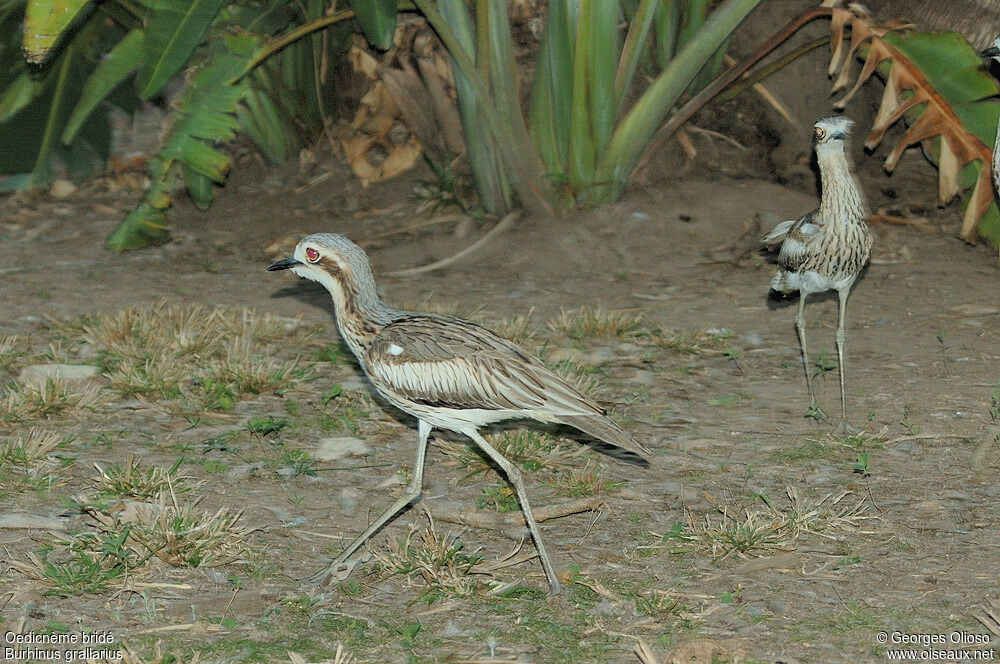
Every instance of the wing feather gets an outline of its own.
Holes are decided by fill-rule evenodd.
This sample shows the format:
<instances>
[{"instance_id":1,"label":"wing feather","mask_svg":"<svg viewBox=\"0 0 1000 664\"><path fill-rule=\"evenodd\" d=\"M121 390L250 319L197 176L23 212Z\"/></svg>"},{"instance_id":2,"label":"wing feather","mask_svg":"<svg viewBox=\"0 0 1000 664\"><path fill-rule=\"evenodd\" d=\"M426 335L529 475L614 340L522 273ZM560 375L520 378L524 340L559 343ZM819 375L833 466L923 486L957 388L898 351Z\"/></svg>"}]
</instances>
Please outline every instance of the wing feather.
<instances>
[{"instance_id":1,"label":"wing feather","mask_svg":"<svg viewBox=\"0 0 1000 664\"><path fill-rule=\"evenodd\" d=\"M602 414L603 410L580 393L540 362L510 342L475 324L445 316L411 315L387 325L368 348L364 364L376 386L416 403L453 408L549 412L554 415L583 414ZM402 349L396 356L387 352L392 344Z\"/></svg>"}]
</instances>

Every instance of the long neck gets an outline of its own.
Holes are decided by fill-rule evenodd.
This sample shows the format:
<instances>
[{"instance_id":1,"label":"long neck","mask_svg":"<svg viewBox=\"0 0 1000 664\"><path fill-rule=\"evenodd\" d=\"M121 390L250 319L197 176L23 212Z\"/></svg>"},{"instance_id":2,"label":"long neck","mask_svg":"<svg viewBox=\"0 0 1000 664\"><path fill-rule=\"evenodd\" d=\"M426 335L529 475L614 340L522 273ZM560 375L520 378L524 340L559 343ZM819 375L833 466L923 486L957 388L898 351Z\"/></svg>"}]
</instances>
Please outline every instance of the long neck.
<instances>
[{"instance_id":1,"label":"long neck","mask_svg":"<svg viewBox=\"0 0 1000 664\"><path fill-rule=\"evenodd\" d=\"M337 324L342 338L356 356L363 362L364 352L380 330L398 317L399 312L385 305L378 297L373 276L368 265L355 265L350 268L350 273L340 271L333 275L328 274L323 284L330 292L334 303Z\"/></svg>"},{"instance_id":2,"label":"long neck","mask_svg":"<svg viewBox=\"0 0 1000 664\"><path fill-rule=\"evenodd\" d=\"M822 194L820 212L825 223L833 225L844 223L862 223L866 213L866 205L858 183L850 171L849 163L842 146L824 146L817 150L817 159L821 174Z\"/></svg>"}]
</instances>

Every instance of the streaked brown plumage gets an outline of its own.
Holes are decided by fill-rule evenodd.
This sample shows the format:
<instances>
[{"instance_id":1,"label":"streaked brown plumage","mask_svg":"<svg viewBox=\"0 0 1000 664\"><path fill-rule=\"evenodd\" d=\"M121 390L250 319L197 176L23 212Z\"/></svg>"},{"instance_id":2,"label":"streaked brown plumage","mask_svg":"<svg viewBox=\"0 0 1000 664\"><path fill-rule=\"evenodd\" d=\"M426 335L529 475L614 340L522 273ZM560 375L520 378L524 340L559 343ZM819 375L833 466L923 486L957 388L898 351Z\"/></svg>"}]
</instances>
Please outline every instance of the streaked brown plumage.
<instances>
[{"instance_id":1,"label":"streaked brown plumage","mask_svg":"<svg viewBox=\"0 0 1000 664\"><path fill-rule=\"evenodd\" d=\"M800 292L796 321L810 400L810 412L819 411L813 390L806 341L804 311L805 302L810 294L836 289L839 299L839 318L837 342L842 411L840 430L845 433L852 430L847 420L844 368L845 325L846 305L851 288L870 258L872 238L865 221L868 213L862 192L852 173L845 151L845 144L852 121L843 117L823 118L815 124L816 153L821 175L822 195L820 207L797 220L782 222L763 238L762 242L770 248L780 247L778 262L780 268L772 280L771 289L783 293Z\"/></svg>"},{"instance_id":2,"label":"streaked brown plumage","mask_svg":"<svg viewBox=\"0 0 1000 664\"><path fill-rule=\"evenodd\" d=\"M338 234L314 234L303 239L296 248L294 257L273 263L268 270L291 268L297 275L323 283L332 295L341 336L357 357L372 385L388 402L419 419L419 443L413 479L398 501L347 547L319 577L325 579L385 523L420 495L427 440L431 429L437 427L468 435L504 472L514 486L553 593L560 587L531 511L519 470L501 455L477 432L480 426L509 419L529 419L572 426L592 436L647 459L649 452L630 434L606 417L604 410L571 386L537 359L509 341L476 324L453 317L408 312L390 308L379 300L367 257L358 246Z\"/></svg>"}]
</instances>

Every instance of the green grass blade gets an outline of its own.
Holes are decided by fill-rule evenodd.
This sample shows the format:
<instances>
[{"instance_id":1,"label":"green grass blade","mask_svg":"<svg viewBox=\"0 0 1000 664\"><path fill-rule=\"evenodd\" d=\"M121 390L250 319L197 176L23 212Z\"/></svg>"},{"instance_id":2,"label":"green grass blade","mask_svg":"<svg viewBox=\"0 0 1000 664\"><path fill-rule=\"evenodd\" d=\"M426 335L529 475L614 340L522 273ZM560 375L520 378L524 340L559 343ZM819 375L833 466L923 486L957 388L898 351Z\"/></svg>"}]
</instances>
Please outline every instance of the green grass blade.
<instances>
[{"instance_id":1,"label":"green grass blade","mask_svg":"<svg viewBox=\"0 0 1000 664\"><path fill-rule=\"evenodd\" d=\"M62 134L61 141L66 144L72 141L82 125L102 100L129 75L136 69L141 54L144 35L142 30L137 29L130 32L112 49L90 76L84 86L80 97Z\"/></svg>"},{"instance_id":2,"label":"green grass blade","mask_svg":"<svg viewBox=\"0 0 1000 664\"><path fill-rule=\"evenodd\" d=\"M698 34L687 43L629 111L616 130L609 148L597 170L596 179L604 184L591 200L594 204L616 199L643 150L684 90L705 63L761 0L728 0L709 17Z\"/></svg>"},{"instance_id":3,"label":"green grass blade","mask_svg":"<svg viewBox=\"0 0 1000 664\"><path fill-rule=\"evenodd\" d=\"M652 0L641 0L630 22L624 43L618 69L615 78L615 95L619 115L623 112L626 97L634 79L635 73L643 53L648 47L648 42L653 21L656 15L656 9L661 4Z\"/></svg>"},{"instance_id":4,"label":"green grass blade","mask_svg":"<svg viewBox=\"0 0 1000 664\"><path fill-rule=\"evenodd\" d=\"M143 47L143 60L139 68L139 78L142 96L147 99L158 93L186 64L224 3L224 0L157 0L155 11L146 31Z\"/></svg>"}]
</instances>

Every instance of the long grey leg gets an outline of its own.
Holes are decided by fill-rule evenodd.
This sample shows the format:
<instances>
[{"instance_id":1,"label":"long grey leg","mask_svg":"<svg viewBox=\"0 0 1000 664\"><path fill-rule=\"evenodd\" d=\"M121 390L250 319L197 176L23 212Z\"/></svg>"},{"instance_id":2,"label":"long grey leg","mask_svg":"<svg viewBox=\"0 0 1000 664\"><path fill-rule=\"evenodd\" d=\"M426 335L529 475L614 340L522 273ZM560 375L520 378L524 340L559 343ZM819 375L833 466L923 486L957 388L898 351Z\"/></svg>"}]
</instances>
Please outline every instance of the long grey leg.
<instances>
[{"instance_id":1,"label":"long grey leg","mask_svg":"<svg viewBox=\"0 0 1000 664\"><path fill-rule=\"evenodd\" d=\"M308 582L323 584L354 553L376 532L387 522L420 496L422 491L422 482L428 439L432 426L420 419L418 427L419 440L413 478L405 489L399 499L394 503L359 536L354 540L321 572L307 579Z\"/></svg>"},{"instance_id":2,"label":"long grey leg","mask_svg":"<svg viewBox=\"0 0 1000 664\"><path fill-rule=\"evenodd\" d=\"M541 563L549 584L551 594L557 594L560 590L560 584L558 580L552 563L546 551L538 526L531 509L519 469L504 457L473 429L463 431L504 471L508 481L514 486L527 525L535 543Z\"/></svg>"},{"instance_id":3,"label":"long grey leg","mask_svg":"<svg viewBox=\"0 0 1000 664\"><path fill-rule=\"evenodd\" d=\"M806 339L805 322L804 311L806 300L809 295L805 292L801 292L798 304L798 312L795 320L801 347L803 367L806 375L807 387L811 409L817 404L814 394L811 379L811 368L808 355Z\"/></svg>"},{"instance_id":4,"label":"long grey leg","mask_svg":"<svg viewBox=\"0 0 1000 664\"><path fill-rule=\"evenodd\" d=\"M846 307L850 289L838 290L839 302L839 318L838 329L836 334L840 387L842 406L842 416L838 431L839 435L848 435L859 431L853 428L849 423L847 418L845 380L844 353L846 337L845 326Z\"/></svg>"}]
</instances>

